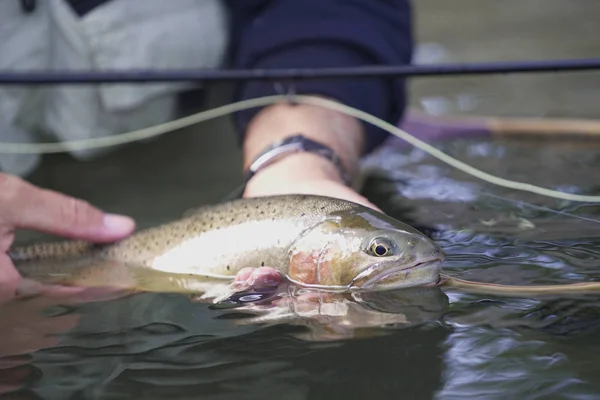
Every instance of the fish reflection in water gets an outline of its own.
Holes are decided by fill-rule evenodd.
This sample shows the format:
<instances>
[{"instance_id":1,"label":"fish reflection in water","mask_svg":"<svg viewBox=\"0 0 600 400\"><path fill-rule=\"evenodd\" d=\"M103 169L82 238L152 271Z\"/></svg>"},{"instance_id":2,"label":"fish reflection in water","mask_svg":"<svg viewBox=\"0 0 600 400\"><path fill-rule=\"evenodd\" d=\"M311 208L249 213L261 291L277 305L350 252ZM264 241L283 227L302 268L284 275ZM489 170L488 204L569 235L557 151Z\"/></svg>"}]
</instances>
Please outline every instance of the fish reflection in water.
<instances>
[{"instance_id":1,"label":"fish reflection in water","mask_svg":"<svg viewBox=\"0 0 600 400\"><path fill-rule=\"evenodd\" d=\"M443 332L435 322L447 309L449 298L437 287L400 289L392 291L352 295L286 288L261 304L249 303L233 309L210 309L209 305L191 301L185 296L176 294L146 293L96 302L88 295L80 297L81 301L66 297L59 298L33 297L0 305L4 320L17 331L29 331L28 347L1 357L0 374L9 378L17 371L27 371L27 377L15 375L6 387L9 392L23 386L33 390L45 399L82 398L125 398L140 389L140 398L159 398L176 394L185 395L201 391L203 398L219 399L232 393L238 398L256 398L257 394L279 396L282 390L290 393L291 398L308 398L309 386L328 385L321 393L330 395L336 385L355 385L358 392L370 386L364 382L348 383L345 369L359 370L364 379L371 380L374 361L403 357L416 358L431 366L431 359L418 354L422 345L414 345L414 335L422 337L423 333L413 332L410 328L434 322L433 342L439 341ZM401 387L419 387L419 392L430 383L427 379L420 380L409 372L403 379L385 375L393 371L377 373L382 392L390 394ZM340 359L349 353L362 357L355 365L338 366ZM383 339L407 328L407 335L388 342ZM12 344L5 341L4 348L13 349L20 336L16 333ZM329 364L327 373L312 370ZM326 359L317 365L313 359L322 357ZM327 354L334 354L338 358L327 359ZM381 338L380 348L375 347Z\"/></svg>"},{"instance_id":2,"label":"fish reflection in water","mask_svg":"<svg viewBox=\"0 0 600 400\"><path fill-rule=\"evenodd\" d=\"M436 321L446 312L449 304L447 297L439 287L417 287L378 292L336 293L314 290L298 289L292 286L289 295L274 299L266 304L250 304L241 306L235 310L258 315L238 319L237 324L260 324L266 326L281 324L306 327L303 332L295 333L295 337L309 341L330 341L373 337L389 333L389 330L405 328Z\"/></svg>"}]
</instances>

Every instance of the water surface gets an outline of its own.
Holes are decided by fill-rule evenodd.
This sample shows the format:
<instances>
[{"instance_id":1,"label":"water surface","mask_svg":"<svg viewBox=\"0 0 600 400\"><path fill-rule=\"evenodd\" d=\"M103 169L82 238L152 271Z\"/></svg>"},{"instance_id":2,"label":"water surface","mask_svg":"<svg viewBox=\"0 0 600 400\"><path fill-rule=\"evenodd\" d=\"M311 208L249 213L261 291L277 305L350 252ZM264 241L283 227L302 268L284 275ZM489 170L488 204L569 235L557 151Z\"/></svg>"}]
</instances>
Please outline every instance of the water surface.
<instances>
[{"instance_id":1,"label":"water surface","mask_svg":"<svg viewBox=\"0 0 600 400\"><path fill-rule=\"evenodd\" d=\"M596 205L567 202L492 186L447 166L418 150L401 150L390 147L377 156L386 159L385 168L373 167L378 178L373 178L373 198L378 199L386 211L430 228L448 256L445 267L447 273L471 280L507 284L549 284L600 280L600 208ZM447 337L435 346L444 350L444 367L435 397L440 399L455 398L599 398L600 392L597 376L600 372L596 352L600 347L600 301L597 296L573 296L565 298L509 298L465 294L448 289L451 310L442 319ZM488 172L511 179L517 179L554 189L583 194L597 194L600 166L597 145L561 141L538 143L481 140L445 143L440 147L448 153ZM375 156L372 164L381 165Z\"/></svg>"},{"instance_id":2,"label":"water surface","mask_svg":"<svg viewBox=\"0 0 600 400\"><path fill-rule=\"evenodd\" d=\"M3 326L0 343L3 390L10 392L22 385L21 398L65 399L184 398L263 398L267 396L296 399L356 398L357 394L383 399L400 398L596 398L600 395L598 351L600 347L600 301L597 296L533 299L470 295L446 289L448 308L437 318L435 311L417 324L381 328L383 336L367 335L353 340L305 340L298 336L308 328L283 322L268 328L259 324L240 326L232 323L231 310L212 310L183 296L150 293L98 302L81 303L43 297L1 305ZM388 213L425 229L447 252L446 272L468 279L509 284L540 284L600 280L600 214L598 206L584 205L517 193L481 182L444 165L418 150L400 150L392 146L372 159L375 165L367 191ZM545 143L545 151L533 154L526 144L513 142L459 141L442 144L440 148L475 165L485 164L490 172L512 177L525 173L532 182L557 189L567 186L575 193L596 194L600 167L594 146L566 146L562 143ZM578 178L562 182L560 171L573 171ZM554 160L543 168L527 169L548 159Z\"/></svg>"},{"instance_id":3,"label":"water surface","mask_svg":"<svg viewBox=\"0 0 600 400\"><path fill-rule=\"evenodd\" d=\"M299 339L306 328L285 324L269 327L256 324L240 326L223 317L231 311L216 311L179 295L145 294L99 302L77 303L67 299L36 298L0 305L0 399L265 399L349 399L369 397L383 399L600 399L600 352L599 301L596 296L536 299L472 295L446 290L447 309L440 318L425 319L420 324L381 328L385 335L354 340L310 341ZM542 284L600 280L600 206L567 202L495 187L452 169L419 151L392 144L368 161L372 174L365 192L388 213L423 229L440 243L447 254L446 272L468 279L509 284ZM83 163L61 155L50 155L29 180L40 185L81 197L105 209L134 215L142 228L177 217L188 208L220 199L239 183L239 155L229 121L220 119ZM532 0L513 2L486 0L420 0L415 2L420 62L443 62L588 57L598 55L598 3L582 0ZM579 117L598 118L598 73L583 73L432 78L411 81L411 104L433 115L454 114ZM534 140L491 141L481 140L440 143L441 149L489 173L564 191L597 195L600 178L599 143ZM24 232L23 238L38 237Z\"/></svg>"}]
</instances>

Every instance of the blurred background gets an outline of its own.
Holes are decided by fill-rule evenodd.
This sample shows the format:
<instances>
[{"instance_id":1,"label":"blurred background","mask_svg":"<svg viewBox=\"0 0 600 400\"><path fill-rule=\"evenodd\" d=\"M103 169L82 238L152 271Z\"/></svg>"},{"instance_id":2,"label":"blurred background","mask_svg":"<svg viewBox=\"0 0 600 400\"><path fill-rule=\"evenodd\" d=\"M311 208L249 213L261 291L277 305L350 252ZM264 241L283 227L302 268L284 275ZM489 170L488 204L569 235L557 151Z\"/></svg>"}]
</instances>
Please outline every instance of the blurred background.
<instances>
[{"instance_id":1,"label":"blurred background","mask_svg":"<svg viewBox=\"0 0 600 400\"><path fill-rule=\"evenodd\" d=\"M151 141L131 144L90 161L81 162L63 154L45 155L39 167L27 178L38 185L83 198L104 209L133 216L141 228L179 217L186 209L208 202L218 201L241 183L240 149L229 118L220 118L162 136ZM418 45L414 60L419 63L466 62L512 60L538 60L550 58L593 57L600 53L600 24L596 21L600 11L600 2L585 0L523 0L515 3L498 0L418 0L413 2L415 17L415 34ZM600 72L493 75L416 78L410 81L409 92L411 106L433 115L460 114L503 116L597 117L597 106L600 95ZM212 85L205 109L227 103L229 85ZM21 231L18 240L28 240L41 234ZM182 114L200 110L195 104L185 104Z\"/></svg>"}]
</instances>

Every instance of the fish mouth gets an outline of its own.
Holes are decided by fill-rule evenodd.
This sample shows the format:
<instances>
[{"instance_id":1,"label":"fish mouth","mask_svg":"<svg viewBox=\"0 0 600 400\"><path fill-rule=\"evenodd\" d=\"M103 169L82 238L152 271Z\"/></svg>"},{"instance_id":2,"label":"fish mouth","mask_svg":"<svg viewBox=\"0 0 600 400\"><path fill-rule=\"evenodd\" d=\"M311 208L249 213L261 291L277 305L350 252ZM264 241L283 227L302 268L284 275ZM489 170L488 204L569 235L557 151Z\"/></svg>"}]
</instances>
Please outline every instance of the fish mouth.
<instances>
[{"instance_id":1,"label":"fish mouth","mask_svg":"<svg viewBox=\"0 0 600 400\"><path fill-rule=\"evenodd\" d=\"M405 266L399 267L388 268L383 271L373 275L371 271L367 270L365 274L359 274L353 281L350 286L351 290L355 291L360 290L372 290L377 289L386 290L394 288L398 288L418 286L434 285L439 281L442 262L439 258L433 258L428 260L424 260L408 267ZM412 279L409 275L418 270L420 273Z\"/></svg>"}]
</instances>

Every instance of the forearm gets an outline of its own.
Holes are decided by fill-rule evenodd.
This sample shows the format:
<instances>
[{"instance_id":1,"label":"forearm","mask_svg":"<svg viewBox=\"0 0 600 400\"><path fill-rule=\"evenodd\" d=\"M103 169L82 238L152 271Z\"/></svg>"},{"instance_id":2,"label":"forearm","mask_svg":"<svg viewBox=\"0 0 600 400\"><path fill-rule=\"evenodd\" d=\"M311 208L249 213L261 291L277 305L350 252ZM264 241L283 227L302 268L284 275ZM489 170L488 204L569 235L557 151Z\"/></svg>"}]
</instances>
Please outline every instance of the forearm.
<instances>
[{"instance_id":1,"label":"forearm","mask_svg":"<svg viewBox=\"0 0 600 400\"><path fill-rule=\"evenodd\" d=\"M340 158L345 171L351 180L356 173L358 162L364 146L364 136L362 124L354 118L328 109L306 105L277 104L264 109L254 117L248 126L243 146L243 163L245 171L249 166L266 147L284 138L299 134L321 143L331 148ZM310 153L298 153L289 155L271 165L261 170L260 175L270 175L274 173L283 174L290 178L298 177L309 178L324 178L333 179L343 183L343 178L335 165L324 157Z\"/></svg>"},{"instance_id":2,"label":"forearm","mask_svg":"<svg viewBox=\"0 0 600 400\"><path fill-rule=\"evenodd\" d=\"M232 52L232 67L266 69L343 67L390 64L409 64L412 52L410 9L407 0L317 0L295 1L250 0L243 2L230 0L234 28ZM358 171L358 159L382 143L388 135L385 131L334 111L306 105L279 104L261 108L254 108L236 113L235 120L243 147L243 162L245 171L263 150L284 138L300 134L331 148L341 160L348 178L353 179ZM262 168L247 184L244 197L290 193L318 194L350 200L375 208L371 203L348 186L334 163L319 155L303 152L286 156ZM389 81L379 78L346 78L342 79L301 80L281 83L295 93L324 97L358 109L395 124L401 117L405 104L404 82L399 78ZM278 94L272 81L248 81L239 85L234 95L234 101Z\"/></svg>"},{"instance_id":3,"label":"forearm","mask_svg":"<svg viewBox=\"0 0 600 400\"><path fill-rule=\"evenodd\" d=\"M412 42L409 5L407 0L374 0L366 2L355 0L320 0L292 1L250 0L242 2L230 0L229 4L233 13L232 54L233 67L267 69L339 67L391 64L409 64L412 53ZM400 78L389 81L378 78L345 78L341 79L303 80L282 82L288 89L300 94L318 95L335 100L373 115L395 124L401 117L405 104L405 92L404 83ZM274 83L267 81L249 81L238 86L234 96L234 101L276 94ZM265 110L256 108L236 113L235 120L242 142L246 141L249 132L257 129L258 114ZM356 128L364 130L362 145L363 155L375 148L388 136L387 132L367 124ZM310 128L323 132L324 128L315 128L319 125L328 126L320 117L321 112L304 119L315 119L314 124L308 121L297 121L298 127L293 126L289 129L299 129L310 123ZM303 106L292 113L278 108L276 115L297 115L307 109ZM354 137L344 136L342 143L355 141ZM306 135L313 135L308 132L301 132ZM330 140L323 137L317 139Z\"/></svg>"}]
</instances>

